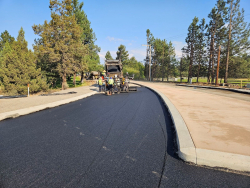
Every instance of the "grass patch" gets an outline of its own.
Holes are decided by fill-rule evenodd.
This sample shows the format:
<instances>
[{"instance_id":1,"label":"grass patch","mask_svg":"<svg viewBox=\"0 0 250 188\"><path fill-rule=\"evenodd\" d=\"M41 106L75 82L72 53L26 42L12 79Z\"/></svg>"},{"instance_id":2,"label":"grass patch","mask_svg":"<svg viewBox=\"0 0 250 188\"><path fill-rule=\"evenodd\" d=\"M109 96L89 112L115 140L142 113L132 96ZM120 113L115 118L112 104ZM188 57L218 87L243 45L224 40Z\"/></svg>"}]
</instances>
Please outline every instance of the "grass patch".
<instances>
[{"instance_id":1,"label":"grass patch","mask_svg":"<svg viewBox=\"0 0 250 188\"><path fill-rule=\"evenodd\" d=\"M241 83L241 79L242 81L242 86L246 86L248 82L249 83L250 83L250 79L245 78L239 79L229 78L228 81L228 83L232 84L236 84L240 85ZM199 78L199 82L202 83L207 83L207 79L205 78ZM192 81L192 83L197 83L197 78L193 78ZM220 80L222 79L218 79L219 84L220 83L224 83L224 79ZM186 79L182 79L182 82L188 82L188 80ZM180 79L178 79L177 82L180 82Z\"/></svg>"}]
</instances>

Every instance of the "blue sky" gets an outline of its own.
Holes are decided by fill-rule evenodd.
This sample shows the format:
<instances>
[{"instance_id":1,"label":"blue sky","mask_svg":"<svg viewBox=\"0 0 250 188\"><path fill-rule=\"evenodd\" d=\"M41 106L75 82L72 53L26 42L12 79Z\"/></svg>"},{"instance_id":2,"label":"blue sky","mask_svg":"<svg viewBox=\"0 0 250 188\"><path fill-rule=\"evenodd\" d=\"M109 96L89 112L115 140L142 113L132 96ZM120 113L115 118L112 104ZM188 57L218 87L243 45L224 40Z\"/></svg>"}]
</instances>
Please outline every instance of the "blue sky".
<instances>
[{"instance_id":1,"label":"blue sky","mask_svg":"<svg viewBox=\"0 0 250 188\"><path fill-rule=\"evenodd\" d=\"M97 38L96 44L102 49L99 55L103 64L105 53L109 50L115 59L117 49L120 44L124 44L130 55L135 56L137 60L141 61L145 58L146 48L141 45L146 43L146 29L150 29L153 34L156 38L166 39L168 41L172 41L176 49L176 53L179 57L181 53L180 49L185 45L185 38L187 33L187 29L195 15L200 19L204 18L208 21L207 16L216 2L216 0L84 0L84 6L83 8L86 13ZM44 20L50 20L49 0L0 0L0 33L7 29L12 36L17 37L18 31L22 26L25 31L25 37L31 50L35 38L37 38L32 29L32 25L37 24L43 24ZM250 0L241 0L241 8L245 8L245 21L250 22Z\"/></svg>"}]
</instances>

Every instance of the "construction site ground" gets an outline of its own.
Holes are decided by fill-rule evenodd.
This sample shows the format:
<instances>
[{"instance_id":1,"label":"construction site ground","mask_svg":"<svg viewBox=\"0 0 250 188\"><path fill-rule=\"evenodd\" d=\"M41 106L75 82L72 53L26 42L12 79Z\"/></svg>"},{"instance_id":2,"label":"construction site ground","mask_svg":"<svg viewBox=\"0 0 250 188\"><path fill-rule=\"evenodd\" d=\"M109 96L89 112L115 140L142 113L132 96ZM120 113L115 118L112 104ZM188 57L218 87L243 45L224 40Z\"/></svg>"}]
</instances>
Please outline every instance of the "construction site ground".
<instances>
[{"instance_id":1,"label":"construction site ground","mask_svg":"<svg viewBox=\"0 0 250 188\"><path fill-rule=\"evenodd\" d=\"M221 90L207 89L176 86L176 84L153 82L134 81L134 83L142 84L151 88L153 88L165 94L178 110L183 118L187 126L196 148L218 151L250 156L250 95Z\"/></svg>"}]
</instances>

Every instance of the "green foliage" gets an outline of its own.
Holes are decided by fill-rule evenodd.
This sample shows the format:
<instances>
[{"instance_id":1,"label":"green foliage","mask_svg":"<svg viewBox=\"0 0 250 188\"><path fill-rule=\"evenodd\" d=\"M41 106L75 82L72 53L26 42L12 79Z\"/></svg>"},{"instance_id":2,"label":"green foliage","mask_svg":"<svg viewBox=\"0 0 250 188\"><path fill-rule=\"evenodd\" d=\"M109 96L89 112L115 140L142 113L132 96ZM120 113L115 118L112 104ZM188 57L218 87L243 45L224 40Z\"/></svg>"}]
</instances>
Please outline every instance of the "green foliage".
<instances>
[{"instance_id":1,"label":"green foliage","mask_svg":"<svg viewBox=\"0 0 250 188\"><path fill-rule=\"evenodd\" d=\"M175 50L171 41L168 44L167 42L164 38L164 40L158 39L156 38L153 42L152 48L154 49L153 62L154 62L153 67L152 76L155 77L162 77L162 81L166 75L168 79L171 73L172 75L175 71L175 67L173 64L175 61L174 56L175 58Z\"/></svg>"},{"instance_id":2,"label":"green foliage","mask_svg":"<svg viewBox=\"0 0 250 188\"><path fill-rule=\"evenodd\" d=\"M127 50L126 52L126 48L125 46L121 44L118 48L118 51L116 52L117 56L116 59L119 60L119 58L124 66L127 65L129 59L129 55Z\"/></svg>"},{"instance_id":3,"label":"green foliage","mask_svg":"<svg viewBox=\"0 0 250 188\"><path fill-rule=\"evenodd\" d=\"M123 72L126 73L127 71L130 76L134 75L134 78L137 79L143 79L144 77L144 65L140 62L137 61L135 57L131 57L128 61L127 59L127 64L123 66Z\"/></svg>"},{"instance_id":4,"label":"green foliage","mask_svg":"<svg viewBox=\"0 0 250 188\"><path fill-rule=\"evenodd\" d=\"M113 59L110 52L108 50L105 56L105 59L108 60L113 60Z\"/></svg>"},{"instance_id":5,"label":"green foliage","mask_svg":"<svg viewBox=\"0 0 250 188\"><path fill-rule=\"evenodd\" d=\"M21 28L17 37L17 41L12 41L11 46L8 42L6 42L0 57L1 66L0 73L0 79L4 86L4 92L9 93L27 94L27 84L30 84L30 92L33 93L48 89L46 82L46 78L42 74L40 69L36 69L35 58L34 53L30 50L28 50L28 45L26 40L25 40L23 27Z\"/></svg>"},{"instance_id":6,"label":"green foliage","mask_svg":"<svg viewBox=\"0 0 250 188\"><path fill-rule=\"evenodd\" d=\"M45 67L47 66L53 71L57 73L62 79L62 88L65 89L64 86L66 82L66 77L71 74L78 72L85 65L82 65L84 56L87 54L88 50L87 46L83 44L81 40L82 34L82 28L78 25L75 17L72 13L72 0L65 0L60 2L56 0L50 0L51 18L53 19L49 22L45 21L43 25L34 25L33 29L35 33L41 37L35 41L34 49L38 56L46 60L42 63L49 63Z\"/></svg>"},{"instance_id":7,"label":"green foliage","mask_svg":"<svg viewBox=\"0 0 250 188\"><path fill-rule=\"evenodd\" d=\"M10 35L6 29L5 31L1 33L0 38L0 51L2 51L6 42L7 42L11 45L15 39L15 38Z\"/></svg>"},{"instance_id":8,"label":"green foliage","mask_svg":"<svg viewBox=\"0 0 250 188\"><path fill-rule=\"evenodd\" d=\"M84 58L82 62L82 67L81 65L80 71L84 72L87 71L91 72L92 71L98 71L101 69L103 69L103 67L104 66L100 65L100 61L98 53L99 53L101 49L96 45L94 44L96 40L96 37L94 32L90 25L91 23L88 19L86 14L83 9L82 10L84 4L82 1L80 4L78 0L73 0L72 3L73 11L72 9L72 14L75 14L75 17L77 21L77 24L82 28L81 39L85 46L86 45L88 48L88 52L87 57Z\"/></svg>"},{"instance_id":9,"label":"green foliage","mask_svg":"<svg viewBox=\"0 0 250 188\"><path fill-rule=\"evenodd\" d=\"M240 56L235 56L231 58L229 66L229 77L232 78L250 78L250 55L249 55L245 53Z\"/></svg>"}]
</instances>

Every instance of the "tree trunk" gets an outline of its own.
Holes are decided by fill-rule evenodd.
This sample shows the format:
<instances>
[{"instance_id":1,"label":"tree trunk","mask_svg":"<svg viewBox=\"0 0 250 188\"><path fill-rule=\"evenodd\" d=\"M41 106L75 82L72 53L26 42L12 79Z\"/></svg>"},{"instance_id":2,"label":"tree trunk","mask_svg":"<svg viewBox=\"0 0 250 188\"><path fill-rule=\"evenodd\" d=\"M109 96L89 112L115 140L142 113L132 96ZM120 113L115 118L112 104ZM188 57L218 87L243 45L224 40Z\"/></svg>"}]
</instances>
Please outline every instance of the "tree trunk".
<instances>
[{"instance_id":1,"label":"tree trunk","mask_svg":"<svg viewBox=\"0 0 250 188\"><path fill-rule=\"evenodd\" d=\"M192 78L192 71L193 57L193 42L191 45L190 59L189 69L188 80L188 84L190 82L190 78Z\"/></svg>"},{"instance_id":2,"label":"tree trunk","mask_svg":"<svg viewBox=\"0 0 250 188\"><path fill-rule=\"evenodd\" d=\"M162 66L162 81L164 81L164 72L165 74L164 67L164 50L165 50L163 45L163 53Z\"/></svg>"},{"instance_id":3,"label":"tree trunk","mask_svg":"<svg viewBox=\"0 0 250 188\"><path fill-rule=\"evenodd\" d=\"M200 69L201 59L201 55L199 50L199 61L198 65L197 78L197 84L199 81L199 77Z\"/></svg>"},{"instance_id":4,"label":"tree trunk","mask_svg":"<svg viewBox=\"0 0 250 188\"><path fill-rule=\"evenodd\" d=\"M74 72L73 83L76 88L76 72Z\"/></svg>"},{"instance_id":5,"label":"tree trunk","mask_svg":"<svg viewBox=\"0 0 250 188\"><path fill-rule=\"evenodd\" d=\"M83 70L81 73L81 83L83 83L84 75Z\"/></svg>"},{"instance_id":6,"label":"tree trunk","mask_svg":"<svg viewBox=\"0 0 250 188\"><path fill-rule=\"evenodd\" d=\"M64 72L64 75L62 77L62 90L66 89L65 86L67 82L66 78L66 74Z\"/></svg>"},{"instance_id":7,"label":"tree trunk","mask_svg":"<svg viewBox=\"0 0 250 188\"><path fill-rule=\"evenodd\" d=\"M211 72L211 64L212 58L212 54L211 45L210 48L210 53L209 64L208 69L207 82L210 82Z\"/></svg>"},{"instance_id":8,"label":"tree trunk","mask_svg":"<svg viewBox=\"0 0 250 188\"><path fill-rule=\"evenodd\" d=\"M212 75L211 79L212 79L211 83L214 83L214 62L215 58L214 57L214 52L212 55L212 69L211 73Z\"/></svg>"},{"instance_id":9,"label":"tree trunk","mask_svg":"<svg viewBox=\"0 0 250 188\"><path fill-rule=\"evenodd\" d=\"M231 37L231 28L232 24L231 26L232 18L232 8L233 0L231 2L230 9L231 7L230 17L229 32L228 41L227 48L226 63L225 72L225 76L224 83L227 83L228 71L229 57L229 52Z\"/></svg>"},{"instance_id":10,"label":"tree trunk","mask_svg":"<svg viewBox=\"0 0 250 188\"><path fill-rule=\"evenodd\" d=\"M181 57L180 66L180 82L182 82L182 59Z\"/></svg>"},{"instance_id":11,"label":"tree trunk","mask_svg":"<svg viewBox=\"0 0 250 188\"><path fill-rule=\"evenodd\" d=\"M169 75L170 63L170 55L169 57L169 62L167 68L167 81L169 81Z\"/></svg>"}]
</instances>

